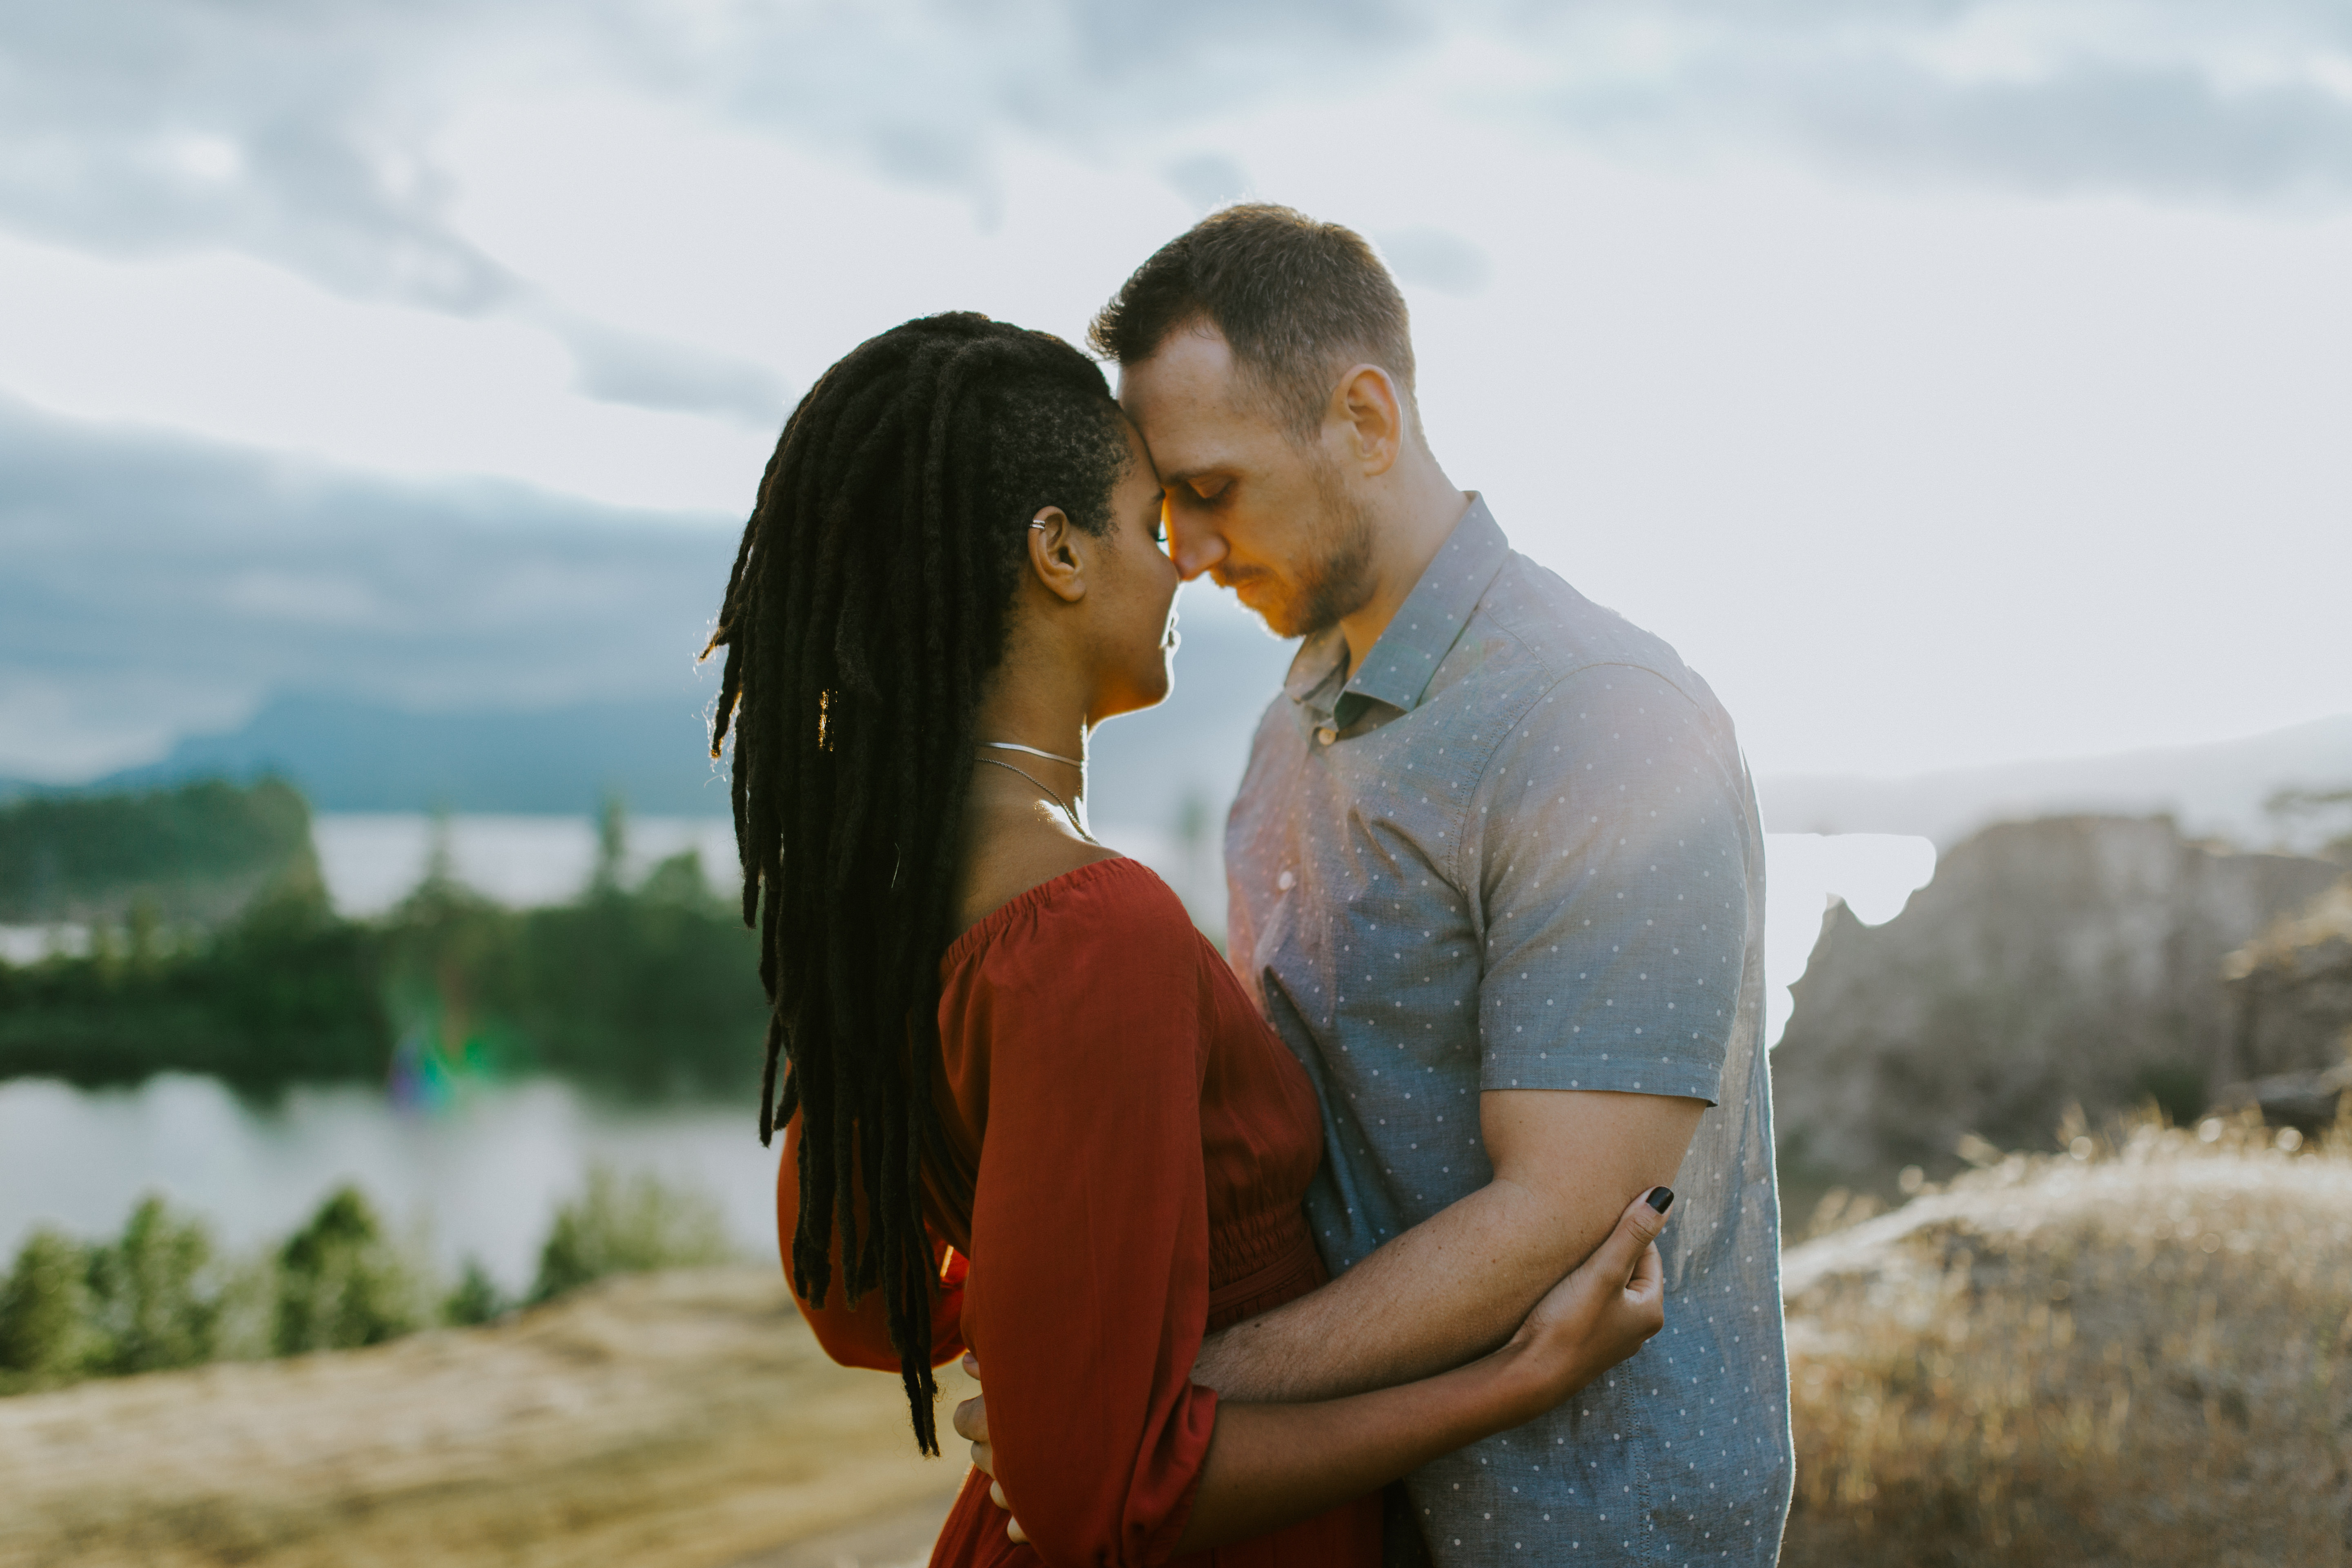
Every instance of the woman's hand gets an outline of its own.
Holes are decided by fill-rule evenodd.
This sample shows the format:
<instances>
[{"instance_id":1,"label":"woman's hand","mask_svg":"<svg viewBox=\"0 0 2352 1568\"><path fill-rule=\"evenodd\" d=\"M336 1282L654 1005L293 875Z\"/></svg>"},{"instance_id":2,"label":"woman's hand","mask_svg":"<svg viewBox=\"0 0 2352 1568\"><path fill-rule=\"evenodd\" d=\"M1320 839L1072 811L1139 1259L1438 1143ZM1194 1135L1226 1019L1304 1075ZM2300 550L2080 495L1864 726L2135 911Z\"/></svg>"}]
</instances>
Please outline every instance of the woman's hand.
<instances>
[{"instance_id":1,"label":"woman's hand","mask_svg":"<svg viewBox=\"0 0 2352 1568\"><path fill-rule=\"evenodd\" d=\"M951 1418L955 1431L971 1441L972 1466L990 1477L990 1498L995 1506L1008 1513L1007 1536L1015 1542L1026 1542L1029 1539L1016 1518L1010 1517L1013 1506L994 1476L993 1451L987 1429L984 1395L960 1402ZM976 1383L980 1381L980 1365L975 1356L967 1350L961 1360L961 1369Z\"/></svg>"},{"instance_id":2,"label":"woman's hand","mask_svg":"<svg viewBox=\"0 0 2352 1568\"><path fill-rule=\"evenodd\" d=\"M1536 1304L1511 1340L1489 1355L1439 1376L1360 1394L1303 1405L1224 1403L1178 1555L1265 1532L1336 1505L1477 1438L1520 1425L1556 1406L1604 1371L1633 1354L1664 1323L1663 1263L1654 1244L1675 1194L1660 1186L1634 1200L1599 1247ZM954 1413L954 1428L971 1442L974 1465L992 1477L991 1500L1010 1515L1013 1504L994 1479L994 1458L982 1399L966 1400ZM1017 1519L1008 1519L1007 1534L1017 1542L1027 1538ZM977 1380L978 1361L967 1354L964 1370Z\"/></svg>"},{"instance_id":3,"label":"woman's hand","mask_svg":"<svg viewBox=\"0 0 2352 1568\"><path fill-rule=\"evenodd\" d=\"M1600 1247L1537 1303L1512 1339L1496 1353L1527 1380L1528 1419L1557 1405L1602 1373L1631 1356L1664 1325L1663 1265L1654 1239L1664 1229L1674 1193L1662 1185L1634 1200Z\"/></svg>"},{"instance_id":4,"label":"woman's hand","mask_svg":"<svg viewBox=\"0 0 2352 1568\"><path fill-rule=\"evenodd\" d=\"M1659 1187L1637 1199L1586 1261L1547 1293L1504 1346L1465 1365L1418 1381L1313 1403L1256 1405L1222 1402L1189 1519L1174 1556L1263 1534L1347 1501L1462 1447L1534 1419L1633 1352L1663 1326L1663 1265L1654 1245L1673 1194Z\"/></svg>"}]
</instances>

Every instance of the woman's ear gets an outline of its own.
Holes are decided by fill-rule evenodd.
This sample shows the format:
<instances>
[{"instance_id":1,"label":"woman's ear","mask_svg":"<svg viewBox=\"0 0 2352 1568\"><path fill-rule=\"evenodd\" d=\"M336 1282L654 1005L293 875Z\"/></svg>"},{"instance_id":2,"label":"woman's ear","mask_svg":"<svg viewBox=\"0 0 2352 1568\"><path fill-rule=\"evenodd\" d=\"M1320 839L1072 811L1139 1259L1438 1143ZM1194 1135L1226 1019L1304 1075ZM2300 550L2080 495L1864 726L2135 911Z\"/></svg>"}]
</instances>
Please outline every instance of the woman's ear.
<instances>
[{"instance_id":1,"label":"woman's ear","mask_svg":"<svg viewBox=\"0 0 2352 1568\"><path fill-rule=\"evenodd\" d=\"M1082 533L1061 509L1049 506L1040 510L1027 526L1027 554L1033 573L1042 587L1064 602L1075 604L1084 597L1087 588L1085 549L1081 542Z\"/></svg>"}]
</instances>

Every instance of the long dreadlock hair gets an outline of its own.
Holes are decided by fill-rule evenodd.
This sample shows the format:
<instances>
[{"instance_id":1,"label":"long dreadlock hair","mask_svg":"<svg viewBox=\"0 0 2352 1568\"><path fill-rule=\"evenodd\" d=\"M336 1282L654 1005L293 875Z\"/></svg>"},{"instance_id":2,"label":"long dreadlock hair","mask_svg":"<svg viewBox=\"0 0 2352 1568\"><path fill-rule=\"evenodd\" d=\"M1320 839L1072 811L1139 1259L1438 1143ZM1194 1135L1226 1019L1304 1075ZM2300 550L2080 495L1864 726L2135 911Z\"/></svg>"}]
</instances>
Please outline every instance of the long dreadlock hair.
<instances>
[{"instance_id":1,"label":"long dreadlock hair","mask_svg":"<svg viewBox=\"0 0 2352 1568\"><path fill-rule=\"evenodd\" d=\"M847 1302L881 1289L920 1448L937 1453L929 1316L937 1267L924 1222L924 1169L956 1188L931 1090L940 1067L940 962L954 932L954 900L982 683L1002 658L1030 519L1049 504L1099 535L1129 451L1120 414L1096 363L1061 339L963 312L914 320L864 342L825 373L790 416L761 483L708 647L728 649L711 736L714 759L733 728L732 801L747 922L761 928L760 974L771 1004L759 1112L762 1143L798 1112L801 1204L788 1266L803 1299L826 1300L836 1229ZM852 1193L866 1198L862 1229Z\"/></svg>"}]
</instances>

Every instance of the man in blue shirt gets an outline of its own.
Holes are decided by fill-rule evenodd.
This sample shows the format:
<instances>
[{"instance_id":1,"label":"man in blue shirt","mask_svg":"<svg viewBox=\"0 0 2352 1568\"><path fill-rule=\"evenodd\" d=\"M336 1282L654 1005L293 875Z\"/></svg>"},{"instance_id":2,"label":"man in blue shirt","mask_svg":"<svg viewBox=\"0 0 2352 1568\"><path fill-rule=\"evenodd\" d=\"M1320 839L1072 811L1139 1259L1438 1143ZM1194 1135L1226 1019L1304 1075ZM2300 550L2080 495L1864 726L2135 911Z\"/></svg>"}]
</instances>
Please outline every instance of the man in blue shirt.
<instances>
[{"instance_id":1,"label":"man in blue shirt","mask_svg":"<svg viewBox=\"0 0 2352 1568\"><path fill-rule=\"evenodd\" d=\"M1662 1242L1668 1291L1665 1331L1549 1416L1429 1465L1391 1495L1391 1561L1465 1565L1523 1562L1773 1563L1791 1484L1769 1095L1762 1043L1762 848L1751 787L1727 714L1672 649L1513 551L1488 507L1445 478L1420 431L1406 308L1382 265L1357 235L1275 206L1219 212L1147 260L1094 323L1166 489L1171 552L1187 577L1206 573L1302 648L1260 727L1227 834L1232 959L1319 1089L1327 1156L1309 1209L1334 1281L1209 1342L1194 1376L1234 1399L1317 1399L1428 1374L1499 1345L1544 1291L1602 1240L1633 1195L1662 1183L1677 1192L1675 1220Z\"/></svg>"}]
</instances>

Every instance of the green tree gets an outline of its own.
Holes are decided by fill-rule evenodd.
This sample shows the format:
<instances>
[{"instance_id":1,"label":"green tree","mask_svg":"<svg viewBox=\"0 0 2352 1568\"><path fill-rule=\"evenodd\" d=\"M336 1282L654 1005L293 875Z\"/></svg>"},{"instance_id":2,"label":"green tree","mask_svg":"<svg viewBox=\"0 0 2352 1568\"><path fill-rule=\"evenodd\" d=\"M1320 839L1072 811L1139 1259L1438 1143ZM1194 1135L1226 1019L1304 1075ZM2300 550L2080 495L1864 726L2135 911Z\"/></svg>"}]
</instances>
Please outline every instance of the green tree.
<instances>
[{"instance_id":1,"label":"green tree","mask_svg":"<svg viewBox=\"0 0 2352 1568\"><path fill-rule=\"evenodd\" d=\"M372 932L334 916L314 869L305 867L287 873L254 899L236 920L206 939L183 931L169 944L138 906L126 936L100 925L87 959L55 958L23 969L0 965L0 1076L47 1074L83 1084L131 1081L166 1069L213 1073L244 1088L268 1088L297 1079L381 1079L390 1058L389 1032L379 995Z\"/></svg>"},{"instance_id":2,"label":"green tree","mask_svg":"<svg viewBox=\"0 0 2352 1568\"><path fill-rule=\"evenodd\" d=\"M219 1301L206 1273L215 1251L208 1230L199 1220L174 1216L161 1197L151 1194L137 1204L118 1241L91 1252L88 1273L92 1312L103 1370L120 1375L196 1364L211 1359Z\"/></svg>"},{"instance_id":3,"label":"green tree","mask_svg":"<svg viewBox=\"0 0 2352 1568\"><path fill-rule=\"evenodd\" d=\"M144 792L40 795L0 806L0 921L27 922L120 918L137 901L145 900L165 919L217 920L234 911L257 889L287 871L315 868L309 806L293 786L275 778L243 786L215 779Z\"/></svg>"},{"instance_id":4,"label":"green tree","mask_svg":"<svg viewBox=\"0 0 2352 1568\"><path fill-rule=\"evenodd\" d=\"M376 1344L419 1327L418 1289L411 1269L384 1237L373 1208L355 1186L345 1185L330 1194L307 1225L278 1250L275 1349L281 1355Z\"/></svg>"},{"instance_id":5,"label":"green tree","mask_svg":"<svg viewBox=\"0 0 2352 1568\"><path fill-rule=\"evenodd\" d=\"M543 1249L530 1300L541 1302L608 1275L722 1263L734 1258L717 1204L706 1194L668 1184L649 1172L625 1178L600 1164L591 1169L584 1194L560 1208Z\"/></svg>"},{"instance_id":6,"label":"green tree","mask_svg":"<svg viewBox=\"0 0 2352 1568\"><path fill-rule=\"evenodd\" d=\"M621 889L627 837L625 803L616 795L607 795L601 801L598 827L598 853L589 886L589 895L592 899L617 894Z\"/></svg>"},{"instance_id":7,"label":"green tree","mask_svg":"<svg viewBox=\"0 0 2352 1568\"><path fill-rule=\"evenodd\" d=\"M449 852L446 815L436 818L434 843L423 880L386 918L375 939L377 975L385 1010L404 1054L417 1050L431 1058L436 1070L454 1077L520 1071L532 1064L530 1037L523 1027L526 993L520 982L518 945L523 921L457 880Z\"/></svg>"},{"instance_id":8,"label":"green tree","mask_svg":"<svg viewBox=\"0 0 2352 1568\"><path fill-rule=\"evenodd\" d=\"M442 1313L443 1321L457 1326L471 1326L491 1321L508 1310L509 1304L501 1289L478 1259L468 1257L464 1263L458 1283L443 1301Z\"/></svg>"},{"instance_id":9,"label":"green tree","mask_svg":"<svg viewBox=\"0 0 2352 1568\"><path fill-rule=\"evenodd\" d=\"M688 850L657 864L634 890L599 880L572 904L530 911L520 918L516 980L523 999L522 1024L546 1067L637 1094L730 1093L754 1083L768 1008L757 979L757 946L734 904L711 889L696 852Z\"/></svg>"},{"instance_id":10,"label":"green tree","mask_svg":"<svg viewBox=\"0 0 2352 1568\"><path fill-rule=\"evenodd\" d=\"M90 1309L88 1288L89 1255L85 1247L53 1229L37 1229L20 1247L0 1297L0 1372L37 1386L70 1380L81 1374L95 1357L89 1323Z\"/></svg>"},{"instance_id":11,"label":"green tree","mask_svg":"<svg viewBox=\"0 0 2352 1568\"><path fill-rule=\"evenodd\" d=\"M431 1097L470 1082L546 1069L630 1096L737 1094L756 1082L768 1007L757 978L757 945L734 898L714 889L692 850L662 861L634 887L624 884L628 824L620 802L605 802L595 870L577 898L561 907L506 910L460 883L451 859L446 814L437 820L425 877L410 896L378 922L349 921L334 912L308 851L287 861L230 921L208 930L167 924L168 907L133 899L125 922L99 923L89 956L0 967L0 1076L55 1075L85 1085L134 1081L163 1069L210 1073L251 1090L307 1079L375 1081ZM306 837L308 817L298 795L272 784L242 794L224 784L202 797L285 812ZM89 837L114 819L100 813L75 830ZM16 826L68 820L37 813Z\"/></svg>"}]
</instances>

